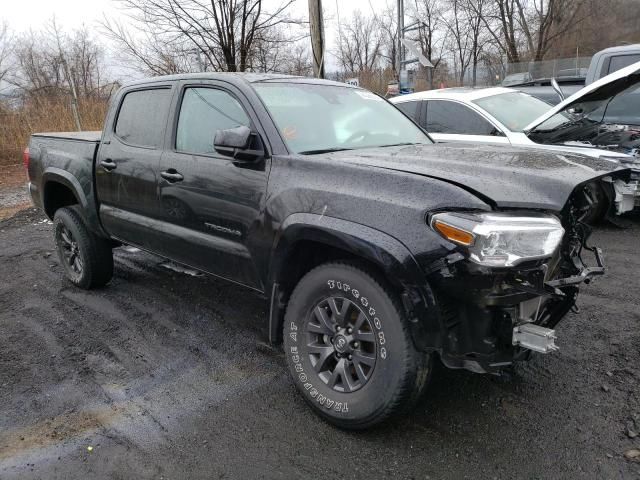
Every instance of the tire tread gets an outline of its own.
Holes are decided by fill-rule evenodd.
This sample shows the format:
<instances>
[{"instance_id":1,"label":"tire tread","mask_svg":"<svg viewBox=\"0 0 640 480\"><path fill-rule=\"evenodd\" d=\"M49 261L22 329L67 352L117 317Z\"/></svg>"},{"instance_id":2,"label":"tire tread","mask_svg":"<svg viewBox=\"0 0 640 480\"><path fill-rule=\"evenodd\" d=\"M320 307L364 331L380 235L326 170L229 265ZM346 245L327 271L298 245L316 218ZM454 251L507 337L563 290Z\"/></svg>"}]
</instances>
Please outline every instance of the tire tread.
<instances>
[{"instance_id":1,"label":"tire tread","mask_svg":"<svg viewBox=\"0 0 640 480\"><path fill-rule=\"evenodd\" d=\"M353 430L360 430L367 429L384 422L395 415L408 411L417 403L427 384L430 377L431 367L431 357L415 349L404 310L398 297L379 274L360 262L338 260L321 264L305 274L294 290L289 301L293 301L297 296L302 294L298 287L304 278L313 274L319 270L332 267L337 267L353 271L366 277L386 294L399 316L402 329L407 342L405 357L403 361L403 375L398 388L389 402L382 408L363 419L356 421L346 421L320 413L315 407L311 409L331 423L341 428ZM304 395L306 401L313 406L312 402ZM286 328L286 321L282 328Z\"/></svg>"},{"instance_id":2,"label":"tire tread","mask_svg":"<svg viewBox=\"0 0 640 480\"><path fill-rule=\"evenodd\" d=\"M56 211L54 218L54 222L63 222L64 224L65 219L73 223L79 233L79 237L77 240L87 251L88 262L85 262L85 274L80 282L71 282L79 287L85 289L90 289L104 286L110 281L113 275L113 256L111 244L108 240L101 238L97 236L87 228L78 206L64 207Z\"/></svg>"}]
</instances>

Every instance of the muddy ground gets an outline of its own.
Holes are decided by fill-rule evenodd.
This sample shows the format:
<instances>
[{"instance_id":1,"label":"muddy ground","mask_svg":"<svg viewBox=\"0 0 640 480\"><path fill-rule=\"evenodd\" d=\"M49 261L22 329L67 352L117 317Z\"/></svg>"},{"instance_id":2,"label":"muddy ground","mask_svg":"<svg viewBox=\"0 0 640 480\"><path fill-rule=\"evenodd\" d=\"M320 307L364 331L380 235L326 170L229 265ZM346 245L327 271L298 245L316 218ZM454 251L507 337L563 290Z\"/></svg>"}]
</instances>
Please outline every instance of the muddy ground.
<instances>
[{"instance_id":1,"label":"muddy ground","mask_svg":"<svg viewBox=\"0 0 640 480\"><path fill-rule=\"evenodd\" d=\"M267 311L265 301L249 291L203 276L195 276L166 269L159 258L130 249L116 249L116 276L107 288L85 293L66 282L52 246L51 225L38 213L30 209L0 224L0 478L287 478L575 478L628 479L640 477L640 462L624 459L624 453L640 445L640 408L640 218L627 231L604 227L595 234L595 242L605 248L609 274L583 290L580 315L570 314L558 328L560 351L520 366L510 381L458 371L439 371L415 412L388 425L362 433L346 433L329 426L311 414L289 380L283 356L265 345Z\"/></svg>"}]
</instances>

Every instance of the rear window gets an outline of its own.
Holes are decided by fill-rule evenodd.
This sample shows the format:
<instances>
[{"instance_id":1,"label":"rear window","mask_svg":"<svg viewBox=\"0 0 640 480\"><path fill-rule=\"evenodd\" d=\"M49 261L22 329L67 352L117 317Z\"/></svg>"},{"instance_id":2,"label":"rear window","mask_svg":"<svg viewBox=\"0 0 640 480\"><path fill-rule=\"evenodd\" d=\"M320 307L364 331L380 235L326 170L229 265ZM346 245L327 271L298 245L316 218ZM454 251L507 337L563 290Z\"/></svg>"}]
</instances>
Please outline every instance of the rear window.
<instances>
[{"instance_id":1,"label":"rear window","mask_svg":"<svg viewBox=\"0 0 640 480\"><path fill-rule=\"evenodd\" d=\"M640 61L640 55L629 55L615 56L611 58L608 73L610 74L628 66L632 65L632 64Z\"/></svg>"},{"instance_id":2,"label":"rear window","mask_svg":"<svg viewBox=\"0 0 640 480\"><path fill-rule=\"evenodd\" d=\"M171 96L171 88L152 89L129 92L125 96L121 104L115 127L115 134L124 142L131 145L149 147L158 147L162 144Z\"/></svg>"}]
</instances>

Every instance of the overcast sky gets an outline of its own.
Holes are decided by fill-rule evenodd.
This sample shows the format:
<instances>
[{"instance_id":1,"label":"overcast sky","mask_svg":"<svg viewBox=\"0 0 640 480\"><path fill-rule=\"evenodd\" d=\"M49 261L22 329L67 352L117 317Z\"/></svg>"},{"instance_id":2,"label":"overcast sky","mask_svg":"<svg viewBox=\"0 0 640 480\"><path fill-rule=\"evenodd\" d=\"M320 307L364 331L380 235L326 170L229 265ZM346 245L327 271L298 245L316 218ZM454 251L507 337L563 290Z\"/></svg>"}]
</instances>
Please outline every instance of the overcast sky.
<instances>
[{"instance_id":1,"label":"overcast sky","mask_svg":"<svg viewBox=\"0 0 640 480\"><path fill-rule=\"evenodd\" d=\"M6 21L14 32L22 32L39 29L55 15L57 22L65 29L73 29L84 24L90 27L97 27L97 23L105 16L114 20L124 20L124 16L119 9L117 0L0 0L0 23ZM377 15L381 13L388 2L396 4L394 0L323 0L323 4L327 42L331 51L337 36L337 17L344 21L357 9L367 14L371 14L373 7ZM296 0L291 12L292 16L306 19L308 15L308 0ZM330 68L335 62L328 51L327 63ZM266 0L267 5L272 2L277 4L279 0Z\"/></svg>"}]
</instances>

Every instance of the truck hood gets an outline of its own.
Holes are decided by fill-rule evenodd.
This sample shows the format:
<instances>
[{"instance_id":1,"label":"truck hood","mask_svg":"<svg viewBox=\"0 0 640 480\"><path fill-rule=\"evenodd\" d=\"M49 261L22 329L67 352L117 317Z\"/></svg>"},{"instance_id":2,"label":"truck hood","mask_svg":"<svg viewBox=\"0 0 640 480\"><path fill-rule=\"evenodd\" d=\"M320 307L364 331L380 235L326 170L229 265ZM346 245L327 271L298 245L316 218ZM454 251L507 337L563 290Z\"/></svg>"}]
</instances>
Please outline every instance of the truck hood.
<instances>
[{"instance_id":1,"label":"truck hood","mask_svg":"<svg viewBox=\"0 0 640 480\"><path fill-rule=\"evenodd\" d=\"M632 115L634 124L629 126L623 118L614 124L604 121L610 103L617 95L640 95L640 92L632 92L640 87L640 61L613 73L583 88L543 114L523 129L529 138L538 143L554 143L581 142L586 146L600 146L623 153L635 155L640 144L635 144L640 138L640 119L637 114ZM567 122L546 122L557 114L563 115ZM572 109L583 113L568 112Z\"/></svg>"},{"instance_id":2,"label":"truck hood","mask_svg":"<svg viewBox=\"0 0 640 480\"><path fill-rule=\"evenodd\" d=\"M569 153L555 154L537 150L491 145L449 144L436 144L375 148L335 152L326 155L333 160L366 166L416 174L441 180L458 186L474 194L486 202L498 208L531 208L558 212L562 210L573 190L580 185L606 175L625 177L629 174L628 169L620 169L616 163Z\"/></svg>"}]
</instances>

